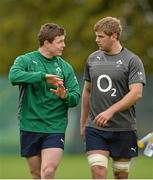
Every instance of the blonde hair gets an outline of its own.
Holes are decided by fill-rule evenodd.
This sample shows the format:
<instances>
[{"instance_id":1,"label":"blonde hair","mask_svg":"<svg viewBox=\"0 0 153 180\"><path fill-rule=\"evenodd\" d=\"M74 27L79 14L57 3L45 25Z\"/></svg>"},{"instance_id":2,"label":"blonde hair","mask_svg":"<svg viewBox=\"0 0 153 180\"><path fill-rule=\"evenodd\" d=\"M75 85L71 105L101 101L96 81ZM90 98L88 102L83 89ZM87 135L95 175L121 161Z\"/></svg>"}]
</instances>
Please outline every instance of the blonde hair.
<instances>
[{"instance_id":1,"label":"blonde hair","mask_svg":"<svg viewBox=\"0 0 153 180\"><path fill-rule=\"evenodd\" d=\"M114 17L113 17L107 16L109 17L106 17L98 21L94 26L94 30L95 32L99 31L103 31L106 35L110 36L115 33L117 34L117 36L118 40L120 36L122 31L122 26L120 20Z\"/></svg>"}]
</instances>

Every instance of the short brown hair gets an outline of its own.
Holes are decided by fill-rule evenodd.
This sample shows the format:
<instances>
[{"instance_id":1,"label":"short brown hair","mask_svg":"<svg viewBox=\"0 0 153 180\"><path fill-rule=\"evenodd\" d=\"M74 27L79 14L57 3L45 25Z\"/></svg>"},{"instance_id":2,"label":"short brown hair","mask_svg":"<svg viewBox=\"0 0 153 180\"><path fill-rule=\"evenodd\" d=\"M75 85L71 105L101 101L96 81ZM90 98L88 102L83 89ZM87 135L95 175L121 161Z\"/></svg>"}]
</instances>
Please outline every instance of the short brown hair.
<instances>
[{"instance_id":1,"label":"short brown hair","mask_svg":"<svg viewBox=\"0 0 153 180\"><path fill-rule=\"evenodd\" d=\"M120 36L122 31L122 28L120 20L114 17L107 16L109 17L106 17L100 20L95 24L94 28L95 32L98 31L102 31L109 36L110 36L114 33L117 33L118 37L118 40Z\"/></svg>"},{"instance_id":2,"label":"short brown hair","mask_svg":"<svg viewBox=\"0 0 153 180\"><path fill-rule=\"evenodd\" d=\"M40 47L43 46L45 40L49 41L51 43L55 38L57 36L65 35L65 30L64 28L59 26L59 25L52 23L47 23L43 25L42 25L38 34L38 36Z\"/></svg>"}]
</instances>

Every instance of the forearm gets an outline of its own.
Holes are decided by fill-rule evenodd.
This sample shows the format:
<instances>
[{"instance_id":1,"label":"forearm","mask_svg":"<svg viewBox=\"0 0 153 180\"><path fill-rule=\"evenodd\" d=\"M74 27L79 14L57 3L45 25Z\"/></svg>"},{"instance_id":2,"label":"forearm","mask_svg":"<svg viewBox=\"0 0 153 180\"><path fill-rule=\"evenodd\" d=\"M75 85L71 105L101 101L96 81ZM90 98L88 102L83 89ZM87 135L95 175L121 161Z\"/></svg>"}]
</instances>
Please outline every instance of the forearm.
<instances>
[{"instance_id":1,"label":"forearm","mask_svg":"<svg viewBox=\"0 0 153 180\"><path fill-rule=\"evenodd\" d=\"M142 96L142 89L139 90L135 89L133 90L132 90L128 93L119 101L111 106L108 110L111 110L114 114L118 112L126 110L136 103Z\"/></svg>"},{"instance_id":2,"label":"forearm","mask_svg":"<svg viewBox=\"0 0 153 180\"><path fill-rule=\"evenodd\" d=\"M79 102L80 96L80 88L76 77L74 73L73 69L70 65L65 68L65 71L67 67L67 71L65 73L64 85L66 90L66 98L65 96L64 100L67 104L67 106L71 108L71 107L75 107Z\"/></svg>"},{"instance_id":3,"label":"forearm","mask_svg":"<svg viewBox=\"0 0 153 180\"><path fill-rule=\"evenodd\" d=\"M13 85L16 85L24 83L29 83L42 82L40 81L45 80L45 73L39 72L41 71L37 72L26 72L26 71L15 68L12 68L9 73L9 79Z\"/></svg>"},{"instance_id":4,"label":"forearm","mask_svg":"<svg viewBox=\"0 0 153 180\"><path fill-rule=\"evenodd\" d=\"M69 92L67 91L65 99L62 99L67 103L68 107L74 107L79 103L80 95L79 91L75 91Z\"/></svg>"}]
</instances>

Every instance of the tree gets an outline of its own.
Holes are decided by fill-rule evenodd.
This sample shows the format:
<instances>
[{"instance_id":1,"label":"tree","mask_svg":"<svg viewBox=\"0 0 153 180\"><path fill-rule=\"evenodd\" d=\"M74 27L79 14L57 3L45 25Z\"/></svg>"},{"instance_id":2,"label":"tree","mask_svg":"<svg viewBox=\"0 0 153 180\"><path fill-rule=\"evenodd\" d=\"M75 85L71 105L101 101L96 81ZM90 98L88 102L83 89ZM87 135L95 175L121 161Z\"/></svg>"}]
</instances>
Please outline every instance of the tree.
<instances>
[{"instance_id":1,"label":"tree","mask_svg":"<svg viewBox=\"0 0 153 180\"><path fill-rule=\"evenodd\" d=\"M94 24L101 18L107 16L115 16L121 19L124 26L125 30L121 39L123 45L130 49L140 56L144 63L146 72L152 74L153 72L153 38L152 34L153 30L153 4L151 0L117 0L119 1L113 0L66 0L24 0L20 1L16 0L0 0L0 20L1 24L0 33L0 56L0 75L6 75L16 56L38 48L37 34L41 25L47 22L53 22L58 23L67 29L66 46L63 56L69 62L72 64L77 72L82 72L83 70L85 61L90 53L97 49L97 46L95 42L95 37L93 29Z\"/></svg>"}]
</instances>

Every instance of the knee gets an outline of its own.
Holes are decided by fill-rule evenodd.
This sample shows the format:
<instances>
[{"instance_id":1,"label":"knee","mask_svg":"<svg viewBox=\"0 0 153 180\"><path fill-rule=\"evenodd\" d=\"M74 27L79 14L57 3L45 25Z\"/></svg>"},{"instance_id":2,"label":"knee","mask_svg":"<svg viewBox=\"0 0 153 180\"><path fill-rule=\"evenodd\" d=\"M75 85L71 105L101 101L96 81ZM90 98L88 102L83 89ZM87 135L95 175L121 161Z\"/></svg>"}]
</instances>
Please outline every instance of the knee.
<instances>
[{"instance_id":1,"label":"knee","mask_svg":"<svg viewBox=\"0 0 153 180\"><path fill-rule=\"evenodd\" d=\"M49 178L50 179L54 178L55 170L56 172L56 167L52 166L48 167L50 166L43 168L42 171L42 178L47 179Z\"/></svg>"},{"instance_id":2,"label":"knee","mask_svg":"<svg viewBox=\"0 0 153 180\"><path fill-rule=\"evenodd\" d=\"M95 166L97 165L93 166L92 165L91 169L93 177L96 177L96 179L100 178L104 178L105 179L106 174L107 170L106 167L100 166Z\"/></svg>"},{"instance_id":3,"label":"knee","mask_svg":"<svg viewBox=\"0 0 153 180\"><path fill-rule=\"evenodd\" d=\"M107 168L108 162L108 158L105 156L101 154L90 154L92 155L88 155L88 161L91 167L91 168L93 179L100 179L98 178L104 179L106 178Z\"/></svg>"},{"instance_id":4,"label":"knee","mask_svg":"<svg viewBox=\"0 0 153 180\"><path fill-rule=\"evenodd\" d=\"M122 162L118 161L113 161L113 169L114 177L117 179L127 179L128 177L130 165L131 161Z\"/></svg>"},{"instance_id":5,"label":"knee","mask_svg":"<svg viewBox=\"0 0 153 180\"><path fill-rule=\"evenodd\" d=\"M117 179L128 179L128 172L122 171L119 172L115 171L114 172L114 178Z\"/></svg>"},{"instance_id":6,"label":"knee","mask_svg":"<svg viewBox=\"0 0 153 180\"><path fill-rule=\"evenodd\" d=\"M40 171L38 170L30 170L30 172L32 176L33 179L40 179L41 177Z\"/></svg>"}]
</instances>

